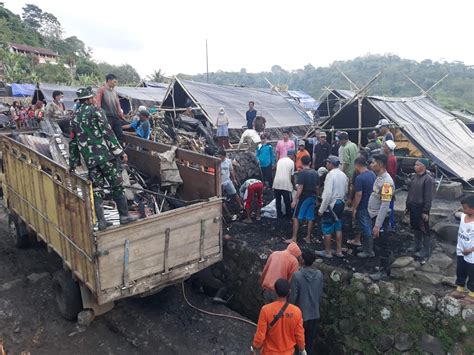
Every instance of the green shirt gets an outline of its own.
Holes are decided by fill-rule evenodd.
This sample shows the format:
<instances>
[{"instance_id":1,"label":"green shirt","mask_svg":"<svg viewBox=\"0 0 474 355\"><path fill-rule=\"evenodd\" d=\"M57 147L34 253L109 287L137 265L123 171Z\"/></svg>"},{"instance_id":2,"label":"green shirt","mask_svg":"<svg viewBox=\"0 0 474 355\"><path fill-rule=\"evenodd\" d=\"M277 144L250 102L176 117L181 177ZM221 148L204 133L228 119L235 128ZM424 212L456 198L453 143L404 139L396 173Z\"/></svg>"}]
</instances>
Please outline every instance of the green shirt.
<instances>
[{"instance_id":1,"label":"green shirt","mask_svg":"<svg viewBox=\"0 0 474 355\"><path fill-rule=\"evenodd\" d=\"M350 181L351 181L354 173L355 168L354 166L354 162L357 157L359 149L358 148L356 144L350 141L348 141L343 147L342 151L342 155L343 171L347 176L349 180Z\"/></svg>"}]
</instances>

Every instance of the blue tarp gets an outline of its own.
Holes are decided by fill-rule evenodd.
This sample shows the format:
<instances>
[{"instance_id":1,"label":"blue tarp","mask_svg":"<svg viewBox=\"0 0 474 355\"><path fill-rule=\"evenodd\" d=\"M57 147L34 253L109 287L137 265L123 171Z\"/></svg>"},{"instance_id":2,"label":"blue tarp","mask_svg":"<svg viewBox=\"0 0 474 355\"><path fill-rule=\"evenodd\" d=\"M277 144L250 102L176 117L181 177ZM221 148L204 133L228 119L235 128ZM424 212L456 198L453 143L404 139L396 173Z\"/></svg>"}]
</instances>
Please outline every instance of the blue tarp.
<instances>
[{"instance_id":1,"label":"blue tarp","mask_svg":"<svg viewBox=\"0 0 474 355\"><path fill-rule=\"evenodd\" d=\"M306 110L315 110L318 108L319 104L315 99L305 92L300 90L288 90L288 94L291 98L298 99L301 106Z\"/></svg>"},{"instance_id":2,"label":"blue tarp","mask_svg":"<svg viewBox=\"0 0 474 355\"><path fill-rule=\"evenodd\" d=\"M36 86L35 84L21 84L13 83L11 84L12 92L12 96L15 97L22 97L33 96Z\"/></svg>"}]
</instances>

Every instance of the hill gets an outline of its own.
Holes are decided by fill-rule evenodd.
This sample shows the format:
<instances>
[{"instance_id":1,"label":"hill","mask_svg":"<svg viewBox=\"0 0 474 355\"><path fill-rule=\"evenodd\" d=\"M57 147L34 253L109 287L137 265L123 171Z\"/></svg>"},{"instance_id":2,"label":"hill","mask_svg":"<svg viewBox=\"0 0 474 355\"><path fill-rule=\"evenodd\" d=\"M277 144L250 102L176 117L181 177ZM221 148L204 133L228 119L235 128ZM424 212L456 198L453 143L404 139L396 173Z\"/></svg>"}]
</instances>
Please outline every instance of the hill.
<instances>
[{"instance_id":1,"label":"hill","mask_svg":"<svg viewBox=\"0 0 474 355\"><path fill-rule=\"evenodd\" d=\"M405 77L406 74L426 90L448 73L447 78L429 93L448 109L463 108L474 110L474 66L468 66L461 62L435 62L428 60L418 62L393 55L369 55L346 61L336 61L327 67L315 67L307 64L303 69L288 71L277 65L273 66L269 72L249 73L243 68L238 72L227 72L219 71L208 74L210 83L240 85L255 87L270 87L265 78L276 84L287 84L289 88L294 90L299 89L306 91L317 98L324 92L324 88L352 88L347 80L340 74L338 70L342 71L355 82L356 86L361 87L380 71L383 71L383 76L370 88L370 94L389 96L414 96L420 94L420 90ZM206 81L206 74L200 74L191 77L197 81Z\"/></svg>"}]
</instances>

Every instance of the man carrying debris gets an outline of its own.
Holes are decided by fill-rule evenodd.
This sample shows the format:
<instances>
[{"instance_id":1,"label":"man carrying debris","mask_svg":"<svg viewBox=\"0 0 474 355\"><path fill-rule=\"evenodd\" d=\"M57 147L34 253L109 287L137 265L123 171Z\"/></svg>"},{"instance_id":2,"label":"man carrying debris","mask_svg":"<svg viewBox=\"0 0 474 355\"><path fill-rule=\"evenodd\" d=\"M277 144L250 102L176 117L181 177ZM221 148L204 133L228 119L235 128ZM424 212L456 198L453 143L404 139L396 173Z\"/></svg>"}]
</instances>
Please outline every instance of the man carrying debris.
<instances>
[{"instance_id":1,"label":"man carrying debris","mask_svg":"<svg viewBox=\"0 0 474 355\"><path fill-rule=\"evenodd\" d=\"M79 111L71 121L70 144L70 170L73 171L80 163L80 158L83 158L88 169L89 178L92 182L94 198L94 204L99 230L103 230L112 225L105 220L102 203L105 196L104 189L107 183L112 191L113 198L117 205L121 224L126 224L136 220L136 217L129 216L127 200L124 194L123 183L119 169L119 159L126 163L128 159L106 119L105 112L95 106L96 101L94 93L91 87L77 89L77 95L81 105Z\"/></svg>"},{"instance_id":2,"label":"man carrying debris","mask_svg":"<svg viewBox=\"0 0 474 355\"><path fill-rule=\"evenodd\" d=\"M134 120L131 124L125 125L121 128L125 129L133 129L136 133L138 137L142 138L147 140L150 139L151 131L150 123L149 118L150 120L150 114L149 112L146 108L139 111L138 112L138 119Z\"/></svg>"},{"instance_id":3,"label":"man carrying debris","mask_svg":"<svg viewBox=\"0 0 474 355\"><path fill-rule=\"evenodd\" d=\"M383 136L382 143L382 145L385 141L390 140L394 141L394 137L392 133L390 131L388 127L390 126L390 122L386 119L380 119L378 123L375 128L379 130L379 131Z\"/></svg>"},{"instance_id":4,"label":"man carrying debris","mask_svg":"<svg viewBox=\"0 0 474 355\"><path fill-rule=\"evenodd\" d=\"M105 112L109 123L116 137L121 141L123 140L123 133L122 129L123 119L124 118L119 99L118 95L115 89L118 83L117 77L113 74L108 74L106 77L106 83L102 87L98 89L97 93L97 97L96 104L98 108L102 108Z\"/></svg>"},{"instance_id":5,"label":"man carrying debris","mask_svg":"<svg viewBox=\"0 0 474 355\"><path fill-rule=\"evenodd\" d=\"M253 101L249 101L249 105L248 103L249 108L246 112L246 125L248 129L253 129L254 127L254 121L257 115L257 111L254 109L254 105L255 105Z\"/></svg>"},{"instance_id":6,"label":"man carrying debris","mask_svg":"<svg viewBox=\"0 0 474 355\"><path fill-rule=\"evenodd\" d=\"M377 175L368 204L368 212L372 222L372 235L378 248L378 252L380 257L380 268L377 273L369 275L372 280L378 281L384 278L388 275L389 271L391 250L389 238L389 233L387 233L388 223L388 214L395 187L392 179L386 170L387 166L387 158L384 154L374 155L371 165L372 171Z\"/></svg>"},{"instance_id":7,"label":"man carrying debris","mask_svg":"<svg viewBox=\"0 0 474 355\"><path fill-rule=\"evenodd\" d=\"M303 318L303 324L305 336L305 343L308 355L314 354L314 341L316 333L317 322L320 318L320 299L323 293L323 275L321 271L313 268L312 267L316 257L312 250L306 249L302 252L303 263L301 269L294 273L291 282L289 302L297 306L301 310Z\"/></svg>"},{"instance_id":8,"label":"man carrying debris","mask_svg":"<svg viewBox=\"0 0 474 355\"><path fill-rule=\"evenodd\" d=\"M273 186L275 200L276 204L277 216L280 219L284 217L291 218L291 206L292 192L294 188L293 180L295 164L294 165L293 157L295 153L294 150L288 151L288 156L282 158L278 160L276 167L275 177L273 182ZM286 213L283 216L282 212L281 199L283 198Z\"/></svg>"},{"instance_id":9,"label":"man carrying debris","mask_svg":"<svg viewBox=\"0 0 474 355\"><path fill-rule=\"evenodd\" d=\"M247 179L241 186L239 190L240 195L245 204L246 219L243 220L244 223L252 223L251 214L251 205L254 198L256 195L256 203L257 207L256 216L257 221L261 220L260 211L263 206L263 191L264 185L260 180L254 179Z\"/></svg>"},{"instance_id":10,"label":"man carrying debris","mask_svg":"<svg viewBox=\"0 0 474 355\"><path fill-rule=\"evenodd\" d=\"M333 232L336 236L336 256L343 257L342 244L342 215L345 207L344 198L347 192L348 182L347 176L339 169L340 161L337 156L331 155L326 159L326 167L328 171L325 181L321 204L317 215L321 216L321 227L324 238L324 242L325 250L321 251L316 251L317 255L326 258L332 258L332 251L331 246Z\"/></svg>"},{"instance_id":11,"label":"man carrying debris","mask_svg":"<svg viewBox=\"0 0 474 355\"><path fill-rule=\"evenodd\" d=\"M313 167L316 171L317 170L321 167L325 167L325 162L328 157L331 153L331 147L329 143L327 141L327 134L324 132L320 132L319 135L319 139L318 144L314 145L313 154Z\"/></svg>"},{"instance_id":12,"label":"man carrying debris","mask_svg":"<svg viewBox=\"0 0 474 355\"><path fill-rule=\"evenodd\" d=\"M302 253L296 242L291 242L286 249L287 250L273 252L268 258L260 279L262 290L262 295L265 302L268 303L275 301L276 297L275 292L274 285L277 280L281 278L291 282L292 274L297 271L299 267L299 261L301 258Z\"/></svg>"},{"instance_id":13,"label":"man carrying debris","mask_svg":"<svg viewBox=\"0 0 474 355\"><path fill-rule=\"evenodd\" d=\"M240 151L241 145L245 143L248 144L247 152L255 152L257 147L261 142L261 138L258 132L254 129L246 129L243 133L239 142L237 149L237 151Z\"/></svg>"},{"instance_id":14,"label":"man carrying debris","mask_svg":"<svg viewBox=\"0 0 474 355\"><path fill-rule=\"evenodd\" d=\"M417 160L415 164L415 175L410 183L406 203L406 213L409 213L410 219L410 224L414 234L414 241L412 245L408 250L410 252L416 252L415 255L424 258L428 258L431 254L431 240L429 223L429 216L433 198L434 180L431 174L427 169L429 163L427 159L422 158Z\"/></svg>"}]
</instances>

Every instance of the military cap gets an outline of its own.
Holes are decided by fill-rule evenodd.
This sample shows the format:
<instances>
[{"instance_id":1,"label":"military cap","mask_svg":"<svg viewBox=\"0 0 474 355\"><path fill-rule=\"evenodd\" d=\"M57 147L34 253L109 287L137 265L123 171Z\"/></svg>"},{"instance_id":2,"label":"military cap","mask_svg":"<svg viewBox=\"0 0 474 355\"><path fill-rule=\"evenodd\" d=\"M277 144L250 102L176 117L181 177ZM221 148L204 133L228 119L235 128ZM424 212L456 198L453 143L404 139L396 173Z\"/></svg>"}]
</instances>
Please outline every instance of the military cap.
<instances>
[{"instance_id":1,"label":"military cap","mask_svg":"<svg viewBox=\"0 0 474 355\"><path fill-rule=\"evenodd\" d=\"M79 100L80 99L87 99L95 96L95 94L91 86L88 87L84 88L79 88L76 93Z\"/></svg>"}]
</instances>

